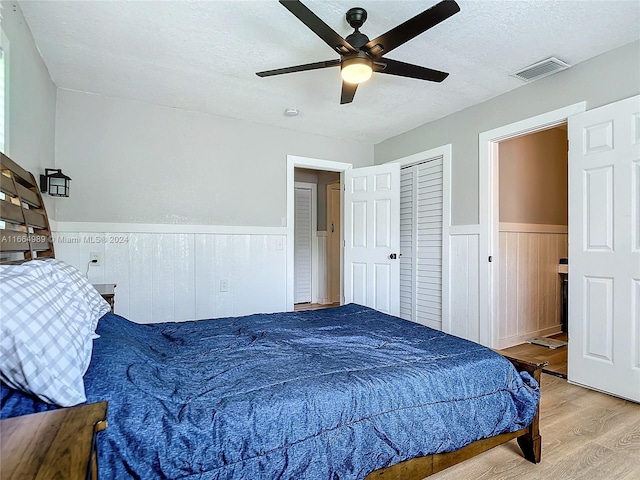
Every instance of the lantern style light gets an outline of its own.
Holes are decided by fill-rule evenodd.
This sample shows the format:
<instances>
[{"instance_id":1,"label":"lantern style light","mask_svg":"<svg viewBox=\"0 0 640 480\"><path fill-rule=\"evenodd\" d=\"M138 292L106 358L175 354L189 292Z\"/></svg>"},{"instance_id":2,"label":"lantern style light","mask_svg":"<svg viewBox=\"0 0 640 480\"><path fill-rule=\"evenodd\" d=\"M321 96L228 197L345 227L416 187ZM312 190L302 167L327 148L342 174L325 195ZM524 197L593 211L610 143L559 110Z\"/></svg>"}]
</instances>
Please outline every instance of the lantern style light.
<instances>
[{"instance_id":1,"label":"lantern style light","mask_svg":"<svg viewBox=\"0 0 640 480\"><path fill-rule=\"evenodd\" d=\"M62 173L61 169L45 169L45 175L40 175L40 188L41 192L45 192L52 196L59 197L69 197L69 191L71 178Z\"/></svg>"}]
</instances>

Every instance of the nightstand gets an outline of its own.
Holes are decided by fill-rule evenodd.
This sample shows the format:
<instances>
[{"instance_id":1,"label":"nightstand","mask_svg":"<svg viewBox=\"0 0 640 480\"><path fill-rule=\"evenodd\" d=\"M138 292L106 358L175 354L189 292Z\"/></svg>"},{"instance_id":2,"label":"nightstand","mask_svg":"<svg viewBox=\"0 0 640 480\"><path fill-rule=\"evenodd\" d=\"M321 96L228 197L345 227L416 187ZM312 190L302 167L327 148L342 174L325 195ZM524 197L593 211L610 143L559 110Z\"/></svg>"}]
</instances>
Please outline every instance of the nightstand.
<instances>
[{"instance_id":1,"label":"nightstand","mask_svg":"<svg viewBox=\"0 0 640 480\"><path fill-rule=\"evenodd\" d=\"M111 308L111 312L114 313L115 297L115 292L116 284L93 284L93 286L100 294L109 304Z\"/></svg>"},{"instance_id":2,"label":"nightstand","mask_svg":"<svg viewBox=\"0 0 640 480\"><path fill-rule=\"evenodd\" d=\"M107 409L107 401L10 418L0 421L0 455L2 459L2 477L9 479L51 479L82 480L98 478L97 461L96 434L107 427L106 415Z\"/></svg>"}]
</instances>

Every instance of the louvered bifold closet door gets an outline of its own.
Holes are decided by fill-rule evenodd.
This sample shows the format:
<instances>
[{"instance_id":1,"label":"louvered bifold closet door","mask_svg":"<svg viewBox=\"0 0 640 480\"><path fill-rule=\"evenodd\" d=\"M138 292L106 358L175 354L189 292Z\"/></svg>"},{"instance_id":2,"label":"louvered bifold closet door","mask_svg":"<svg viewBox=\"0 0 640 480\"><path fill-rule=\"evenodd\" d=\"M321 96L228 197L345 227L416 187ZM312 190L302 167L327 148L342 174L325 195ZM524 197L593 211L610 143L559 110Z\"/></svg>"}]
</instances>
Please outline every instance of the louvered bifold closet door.
<instances>
[{"instance_id":1,"label":"louvered bifold closet door","mask_svg":"<svg viewBox=\"0 0 640 480\"><path fill-rule=\"evenodd\" d=\"M311 210L312 202L310 189L296 188L295 191L294 208L295 212L294 233L294 280L295 288L294 303L302 303L311 302L311 287L312 239Z\"/></svg>"},{"instance_id":2,"label":"louvered bifold closet door","mask_svg":"<svg viewBox=\"0 0 640 480\"><path fill-rule=\"evenodd\" d=\"M410 167L401 170L400 209L400 312L400 317L407 320L412 320L414 315L413 310L414 301L413 278L413 254L415 231L414 233L415 222L413 221L414 213L414 169Z\"/></svg>"},{"instance_id":3,"label":"louvered bifold closet door","mask_svg":"<svg viewBox=\"0 0 640 480\"><path fill-rule=\"evenodd\" d=\"M401 208L400 231L401 245L400 270L400 317L409 320L442 330L442 242L443 200L443 169L442 158L403 168L401 175Z\"/></svg>"},{"instance_id":4,"label":"louvered bifold closet door","mask_svg":"<svg viewBox=\"0 0 640 480\"><path fill-rule=\"evenodd\" d=\"M416 175L416 235L417 241L416 256L416 280L414 284L416 293L416 310L415 321L433 328L442 330L442 237L443 205L443 176L442 159L438 159L417 166Z\"/></svg>"}]
</instances>

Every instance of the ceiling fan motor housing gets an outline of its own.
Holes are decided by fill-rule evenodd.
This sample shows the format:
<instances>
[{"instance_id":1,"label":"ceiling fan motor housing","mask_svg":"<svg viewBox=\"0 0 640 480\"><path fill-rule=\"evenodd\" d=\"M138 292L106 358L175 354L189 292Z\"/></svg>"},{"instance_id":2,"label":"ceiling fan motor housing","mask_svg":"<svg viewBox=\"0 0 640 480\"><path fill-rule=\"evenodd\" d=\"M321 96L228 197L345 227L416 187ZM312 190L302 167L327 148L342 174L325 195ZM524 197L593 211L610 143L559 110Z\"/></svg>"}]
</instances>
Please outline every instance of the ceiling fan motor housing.
<instances>
[{"instance_id":1,"label":"ceiling fan motor housing","mask_svg":"<svg viewBox=\"0 0 640 480\"><path fill-rule=\"evenodd\" d=\"M367 13L365 9L360 7L355 7L348 10L346 14L346 19L350 26L356 30L353 33L346 37L346 41L355 48L359 49L369 42L369 38L358 30L365 22L367 18Z\"/></svg>"},{"instance_id":2,"label":"ceiling fan motor housing","mask_svg":"<svg viewBox=\"0 0 640 480\"><path fill-rule=\"evenodd\" d=\"M357 30L345 38L354 48L359 49L365 45L369 42L369 38Z\"/></svg>"},{"instance_id":3,"label":"ceiling fan motor housing","mask_svg":"<svg viewBox=\"0 0 640 480\"><path fill-rule=\"evenodd\" d=\"M346 14L346 19L351 27L357 30L364 24L367 18L367 13L365 9L360 7L355 7L348 10Z\"/></svg>"}]
</instances>

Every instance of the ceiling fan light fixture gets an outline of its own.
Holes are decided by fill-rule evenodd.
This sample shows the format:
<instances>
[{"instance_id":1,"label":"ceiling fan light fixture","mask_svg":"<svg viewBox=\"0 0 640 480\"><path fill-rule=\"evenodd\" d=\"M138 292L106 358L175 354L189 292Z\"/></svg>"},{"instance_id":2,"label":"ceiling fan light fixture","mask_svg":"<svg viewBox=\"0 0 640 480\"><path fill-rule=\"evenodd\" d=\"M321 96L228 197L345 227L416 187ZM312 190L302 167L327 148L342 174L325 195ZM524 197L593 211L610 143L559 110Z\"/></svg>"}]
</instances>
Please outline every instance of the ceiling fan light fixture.
<instances>
[{"instance_id":1,"label":"ceiling fan light fixture","mask_svg":"<svg viewBox=\"0 0 640 480\"><path fill-rule=\"evenodd\" d=\"M353 84L360 84L370 79L373 73L372 60L363 54L361 55L355 56L344 59L341 64L341 76L345 82Z\"/></svg>"},{"instance_id":2,"label":"ceiling fan light fixture","mask_svg":"<svg viewBox=\"0 0 640 480\"><path fill-rule=\"evenodd\" d=\"M431 7L372 40L359 30L368 18L365 8L357 7L348 10L345 19L355 31L344 38L335 31L299 0L280 0L281 4L331 48L340 55L340 59L328 60L257 72L258 77L265 77L335 67L340 66L342 81L340 100L341 105L351 103L360 83L366 82L372 76L374 69L377 74L385 74L441 83L449 74L445 72L382 57L383 56L459 12L460 8L455 0L443 0Z\"/></svg>"}]
</instances>

